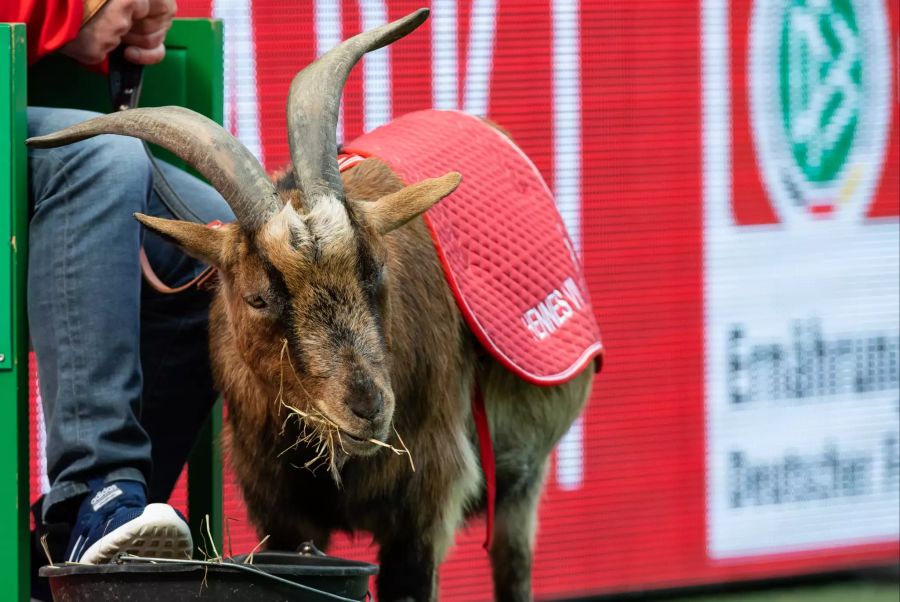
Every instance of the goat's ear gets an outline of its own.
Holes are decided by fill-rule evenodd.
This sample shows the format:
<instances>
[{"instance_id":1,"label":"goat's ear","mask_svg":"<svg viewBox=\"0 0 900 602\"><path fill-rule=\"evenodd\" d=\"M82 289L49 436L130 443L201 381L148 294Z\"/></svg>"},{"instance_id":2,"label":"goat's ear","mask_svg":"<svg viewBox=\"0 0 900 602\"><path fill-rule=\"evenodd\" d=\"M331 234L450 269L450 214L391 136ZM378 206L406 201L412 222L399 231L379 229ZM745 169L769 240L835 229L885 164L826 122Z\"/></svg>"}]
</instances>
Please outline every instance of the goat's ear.
<instances>
[{"instance_id":1,"label":"goat's ear","mask_svg":"<svg viewBox=\"0 0 900 602\"><path fill-rule=\"evenodd\" d=\"M406 187L396 192L382 197L374 202L358 202L354 206L365 214L368 221L379 233L385 234L403 225L424 212L455 190L461 181L461 175L457 172L450 172L438 178L428 179Z\"/></svg>"},{"instance_id":2,"label":"goat's ear","mask_svg":"<svg viewBox=\"0 0 900 602\"><path fill-rule=\"evenodd\" d=\"M147 228L178 245L188 254L218 268L222 263L225 232L220 229L209 228L205 225L186 221L166 219L135 213L134 217Z\"/></svg>"}]
</instances>

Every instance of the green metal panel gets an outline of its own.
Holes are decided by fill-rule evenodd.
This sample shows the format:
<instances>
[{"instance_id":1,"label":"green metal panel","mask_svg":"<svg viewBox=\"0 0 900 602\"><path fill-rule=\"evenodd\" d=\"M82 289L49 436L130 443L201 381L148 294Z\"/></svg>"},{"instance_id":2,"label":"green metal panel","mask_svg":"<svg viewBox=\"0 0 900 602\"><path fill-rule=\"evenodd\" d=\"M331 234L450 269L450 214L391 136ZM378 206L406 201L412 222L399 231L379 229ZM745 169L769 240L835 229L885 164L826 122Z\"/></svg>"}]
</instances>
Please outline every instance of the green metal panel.
<instances>
[{"instance_id":1,"label":"green metal panel","mask_svg":"<svg viewBox=\"0 0 900 602\"><path fill-rule=\"evenodd\" d=\"M220 21L198 19L178 21L167 36L167 48L182 48L186 49L183 74L185 97L183 105L200 113L221 124L224 118L223 41L222 25ZM223 487L221 450L219 444L222 416L221 403L217 403L211 413L209 421L199 435L190 460L188 473L189 519L195 539L199 543L200 523L206 514L210 516L212 534L218 549L222 551L223 515L222 495ZM152 85L148 74L142 94L146 95L153 89L165 90L172 83L161 79L157 85ZM154 97L147 95L147 103L156 102Z\"/></svg>"},{"instance_id":2,"label":"green metal panel","mask_svg":"<svg viewBox=\"0 0 900 602\"><path fill-rule=\"evenodd\" d=\"M22 143L26 134L26 98L24 93L26 76L25 25L0 23L0 355L4 356L0 362L0 543L0 589L3 599L21 601L29 599L28 483L28 342L25 315L25 284L27 241L27 180L25 147Z\"/></svg>"},{"instance_id":3,"label":"green metal panel","mask_svg":"<svg viewBox=\"0 0 900 602\"><path fill-rule=\"evenodd\" d=\"M50 55L31 67L28 80L28 100L30 106L71 107L105 113L112 111L106 76L89 70L63 55ZM159 106L165 104L185 106L187 98L186 63L186 47L171 47L167 45L166 59L161 63L147 68L140 106Z\"/></svg>"},{"instance_id":4,"label":"green metal panel","mask_svg":"<svg viewBox=\"0 0 900 602\"><path fill-rule=\"evenodd\" d=\"M189 49L185 75L187 96L185 106L203 114L218 123L223 123L223 100L224 96L223 63L223 36L221 21L202 19L181 19L176 21L167 36L167 48L182 48ZM164 89L167 82L161 81L159 88Z\"/></svg>"},{"instance_id":5,"label":"green metal panel","mask_svg":"<svg viewBox=\"0 0 900 602\"><path fill-rule=\"evenodd\" d=\"M195 556L202 556L197 545L207 540L207 532L204 526L204 517L209 516L210 520L209 527L217 549L224 554L223 539L223 488L222 457L219 439L222 423L222 401L216 403L204 427L198 435L190 458L188 470L188 495L189 521L195 544ZM210 555L210 551L208 544L203 546Z\"/></svg>"},{"instance_id":6,"label":"green metal panel","mask_svg":"<svg viewBox=\"0 0 900 602\"><path fill-rule=\"evenodd\" d=\"M76 108L103 113L112 111L108 90L108 82L106 76L88 70L72 60L61 55L51 55L32 67L29 73L28 92L30 106L42 106ZM147 69L140 102L141 107L170 105L188 106L187 47L168 47L164 62ZM154 155L184 169L185 164L169 152L154 146Z\"/></svg>"}]
</instances>

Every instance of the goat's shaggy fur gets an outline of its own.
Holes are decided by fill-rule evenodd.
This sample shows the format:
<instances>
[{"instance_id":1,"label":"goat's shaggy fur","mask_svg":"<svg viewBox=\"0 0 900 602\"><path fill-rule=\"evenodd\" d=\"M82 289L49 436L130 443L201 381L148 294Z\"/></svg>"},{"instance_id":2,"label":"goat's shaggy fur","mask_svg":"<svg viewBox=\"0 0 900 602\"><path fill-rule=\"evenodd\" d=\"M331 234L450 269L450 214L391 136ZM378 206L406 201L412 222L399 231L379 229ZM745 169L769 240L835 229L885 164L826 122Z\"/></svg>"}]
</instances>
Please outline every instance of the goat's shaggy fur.
<instances>
[{"instance_id":1,"label":"goat's shaggy fur","mask_svg":"<svg viewBox=\"0 0 900 602\"><path fill-rule=\"evenodd\" d=\"M341 268L330 272L347 298L332 308L369 349L364 351L386 362L394 398L393 424L414 457L417 472L413 473L406 458L385 451L364 456L348 455L338 447L335 451L342 487L324 470L313 472L302 468L316 453L314 445L303 444L279 456L302 436L296 423L289 422L284 429L285 411L277 401L280 387L287 402L307 409L323 383L316 371L333 364L325 358L334 353L332 313L325 311L322 322L306 325L294 343L303 367L284 380L279 342L287 335L280 323L256 319L240 294L250 285L267 282L266 266L239 230L231 232L233 256L223 262L222 287L211 308L211 343L216 379L229 404L227 440L232 462L253 522L274 548L291 549L309 538L324 548L333 530L369 530L380 545L379 599L430 600L435 594L435 573L465 515L484 509L485 493L470 402L476 376L483 388L496 455L497 477L496 536L491 554L498 600L530 599L530 570L536 508L550 450L579 413L587 397L592 377L590 369L563 386L539 388L515 378L482 350L464 322L446 283L429 234L420 218L368 245L378 244L388 280L376 305L380 319L353 315L352 303L364 305L357 245L348 240L340 258ZM345 174L344 185L349 199L373 202L403 186L386 165L371 158ZM315 283L284 270L282 283L298 313L317 316ZM275 265L297 261L288 239L257 242ZM289 172L278 182L286 202L304 210ZM372 321L383 323L384 349L372 329ZM326 404L339 406L344 397L325 394ZM360 237L377 238L359 225Z\"/></svg>"}]
</instances>

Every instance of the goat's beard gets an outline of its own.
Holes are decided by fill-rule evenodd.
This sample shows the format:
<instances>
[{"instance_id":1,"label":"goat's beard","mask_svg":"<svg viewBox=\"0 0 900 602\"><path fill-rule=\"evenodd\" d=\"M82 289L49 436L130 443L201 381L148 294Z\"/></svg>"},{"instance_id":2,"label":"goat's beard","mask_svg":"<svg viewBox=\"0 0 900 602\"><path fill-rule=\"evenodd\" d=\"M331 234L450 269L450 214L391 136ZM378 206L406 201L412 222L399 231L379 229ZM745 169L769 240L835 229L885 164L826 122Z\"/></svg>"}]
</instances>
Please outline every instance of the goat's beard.
<instances>
[{"instance_id":1,"label":"goat's beard","mask_svg":"<svg viewBox=\"0 0 900 602\"><path fill-rule=\"evenodd\" d=\"M314 473L323 467L331 476L337 486L341 485L340 471L350 457L350 452L346 449L340 429L335 422L318 410L304 411L281 400L282 409L287 410L287 414L282 425L281 434L284 439L289 437L287 430L293 419L297 419L295 426L298 430L294 441L278 455L282 456L290 452L303 464L291 464L299 468L305 468Z\"/></svg>"},{"instance_id":2,"label":"goat's beard","mask_svg":"<svg viewBox=\"0 0 900 602\"><path fill-rule=\"evenodd\" d=\"M340 426L324 412L315 407L315 403L307 402L302 409L285 401L284 372L285 357L287 350L287 340L284 339L279 363L280 370L276 401L280 411L287 410L281 429L281 438L287 438L286 430L294 417L298 431L294 441L279 454L279 458L290 451L303 458L302 467L314 472L323 465L331 475L337 486L341 486L340 471L352 455L369 455L360 451L359 445L364 442L354 438L353 442L347 441L353 452L347 450ZM369 438L366 443L376 446L370 452L374 453L380 448L386 448L398 455L404 454L408 457L411 469L415 473L415 466L409 451L392 422L392 409L386 421L393 430L402 449L393 446L380 438ZM297 383L302 389L302 384L288 357L287 362ZM311 452L311 459L308 454L297 453L302 450Z\"/></svg>"},{"instance_id":3,"label":"goat's beard","mask_svg":"<svg viewBox=\"0 0 900 602\"><path fill-rule=\"evenodd\" d=\"M279 458L290 452L302 462L301 466L291 463L296 467L309 469L313 473L324 466L331 475L337 486L341 485L340 471L350 454L344 447L339 426L325 414L314 407L313 403L299 404L305 406L306 410L285 401L285 363L288 366L293 380L302 389L303 385L290 359L287 339L283 339L279 360L278 386L276 400L280 412L285 409L287 413L282 424L281 431L282 438L287 438L287 428L295 417L298 432L294 441L279 453ZM301 450L311 452L302 454Z\"/></svg>"}]
</instances>

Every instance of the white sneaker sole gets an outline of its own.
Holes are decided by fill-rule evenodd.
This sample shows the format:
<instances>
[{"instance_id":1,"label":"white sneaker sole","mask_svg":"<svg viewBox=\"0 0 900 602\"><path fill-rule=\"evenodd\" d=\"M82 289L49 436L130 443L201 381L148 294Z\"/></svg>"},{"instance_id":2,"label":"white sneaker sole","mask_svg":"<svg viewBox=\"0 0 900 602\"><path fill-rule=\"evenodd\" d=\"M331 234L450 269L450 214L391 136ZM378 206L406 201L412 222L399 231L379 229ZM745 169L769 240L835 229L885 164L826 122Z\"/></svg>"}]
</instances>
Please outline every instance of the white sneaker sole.
<instances>
[{"instance_id":1,"label":"white sneaker sole","mask_svg":"<svg viewBox=\"0 0 900 602\"><path fill-rule=\"evenodd\" d=\"M157 503L147 505L141 515L105 535L89 547L82 555L79 562L90 564L98 564L107 562L120 552L149 557L162 558L190 558L193 550L192 539L188 526L176 513L170 505Z\"/></svg>"}]
</instances>

